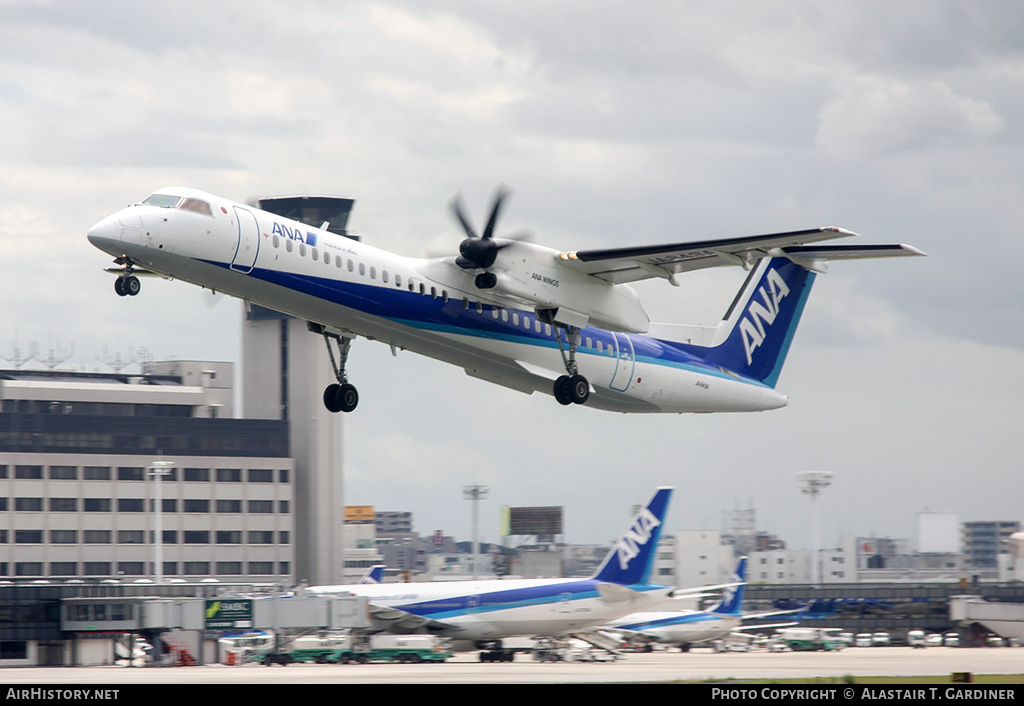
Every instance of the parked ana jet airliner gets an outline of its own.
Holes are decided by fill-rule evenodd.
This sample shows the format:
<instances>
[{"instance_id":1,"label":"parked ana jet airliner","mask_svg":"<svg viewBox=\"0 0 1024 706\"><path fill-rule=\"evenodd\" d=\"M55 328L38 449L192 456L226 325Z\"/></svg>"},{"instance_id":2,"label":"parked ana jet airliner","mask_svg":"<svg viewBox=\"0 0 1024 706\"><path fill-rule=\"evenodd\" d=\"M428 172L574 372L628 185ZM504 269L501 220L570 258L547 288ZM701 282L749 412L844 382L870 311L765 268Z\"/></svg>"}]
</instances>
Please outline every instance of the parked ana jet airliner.
<instances>
[{"instance_id":1,"label":"parked ana jet airliner","mask_svg":"<svg viewBox=\"0 0 1024 706\"><path fill-rule=\"evenodd\" d=\"M906 245L837 246L808 244L856 234L834 227L667 245L560 251L520 240L495 237L495 225L506 194L499 191L482 235L477 235L456 198L451 206L466 235L458 256L427 259L403 257L328 231L330 223L311 225L186 187L169 187L98 222L87 233L96 247L115 256L115 291L123 297L139 294L141 273L180 279L306 320L311 331L324 336L337 379L324 390L324 403L331 412L352 411L360 399L345 370L351 340L360 335L463 367L469 375L529 393L548 391L562 404L581 404L621 412L734 412L771 410L789 402L774 388L816 273L826 271L828 260L924 254ZM656 276L676 285L680 273L724 265L739 265L753 270L723 321L717 327L652 325L631 282Z\"/></svg>"},{"instance_id":2,"label":"parked ana jet airliner","mask_svg":"<svg viewBox=\"0 0 1024 706\"><path fill-rule=\"evenodd\" d=\"M725 590L719 603L708 611L686 610L671 610L666 604L661 611L635 613L607 623L604 627L636 636L647 641L677 644L686 652L691 644L722 638L740 626L743 618L741 611L745 589L747 557L740 557L733 578L737 585Z\"/></svg>"},{"instance_id":3,"label":"parked ana jet airliner","mask_svg":"<svg viewBox=\"0 0 1024 706\"><path fill-rule=\"evenodd\" d=\"M726 587L719 602L707 611L687 610L670 610L671 603L664 604L659 611L635 613L610 622L602 626L615 631L629 634L646 641L678 645L684 651L688 651L691 645L721 639L733 632L738 632L744 620L769 617L798 611L774 611L763 613L743 613L742 608L747 578L748 557L744 556L739 559L732 579L734 583ZM771 628L794 625L795 620L784 623L752 626L760 628Z\"/></svg>"},{"instance_id":4,"label":"parked ana jet airliner","mask_svg":"<svg viewBox=\"0 0 1024 706\"><path fill-rule=\"evenodd\" d=\"M399 633L430 632L477 645L500 648L500 639L518 636L555 636L590 627L668 600L673 591L671 587L648 583L672 489L660 487L651 499L636 515L624 533L608 553L594 575L585 579L552 579L449 581L415 583L361 584L313 587L307 590L316 593L347 593L370 598L371 616L375 629Z\"/></svg>"}]
</instances>

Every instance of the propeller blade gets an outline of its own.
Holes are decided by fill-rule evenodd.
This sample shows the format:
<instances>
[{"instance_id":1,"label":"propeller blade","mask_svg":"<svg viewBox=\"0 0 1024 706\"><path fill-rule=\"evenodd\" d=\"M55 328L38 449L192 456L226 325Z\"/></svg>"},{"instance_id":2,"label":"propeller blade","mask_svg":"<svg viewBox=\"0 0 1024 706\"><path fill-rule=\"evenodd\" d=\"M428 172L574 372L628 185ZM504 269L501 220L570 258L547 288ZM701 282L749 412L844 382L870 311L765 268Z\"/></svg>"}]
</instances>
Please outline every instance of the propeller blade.
<instances>
[{"instance_id":1,"label":"propeller blade","mask_svg":"<svg viewBox=\"0 0 1024 706\"><path fill-rule=\"evenodd\" d=\"M461 257L456 259L456 264L465 269L487 269L494 264L498 251L507 245L507 243L499 245L493 239L495 228L505 200L512 191L501 185L496 191L488 220L482 236L478 236L463 211L461 193L457 193L449 202L450 208L468 236L460 245Z\"/></svg>"},{"instance_id":2,"label":"propeller blade","mask_svg":"<svg viewBox=\"0 0 1024 706\"><path fill-rule=\"evenodd\" d=\"M491 211L491 213L482 236L483 240L490 240L493 236L493 232L505 198L510 194L509 190L503 187L499 187L495 194L494 202Z\"/></svg>"},{"instance_id":3,"label":"propeller blade","mask_svg":"<svg viewBox=\"0 0 1024 706\"><path fill-rule=\"evenodd\" d=\"M463 213L461 205L461 193L458 193L450 200L449 205L452 211L462 226L468 237L473 238L477 238L475 231Z\"/></svg>"}]
</instances>

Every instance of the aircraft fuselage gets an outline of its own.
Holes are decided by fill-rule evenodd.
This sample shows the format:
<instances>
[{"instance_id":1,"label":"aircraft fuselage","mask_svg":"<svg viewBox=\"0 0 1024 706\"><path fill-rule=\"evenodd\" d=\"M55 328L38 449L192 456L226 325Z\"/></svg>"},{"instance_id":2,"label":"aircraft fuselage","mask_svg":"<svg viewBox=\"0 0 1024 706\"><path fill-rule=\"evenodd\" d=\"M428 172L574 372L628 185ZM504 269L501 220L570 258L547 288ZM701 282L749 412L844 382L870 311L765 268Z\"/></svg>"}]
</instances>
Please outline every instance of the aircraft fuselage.
<instances>
[{"instance_id":1,"label":"aircraft fuselage","mask_svg":"<svg viewBox=\"0 0 1024 706\"><path fill-rule=\"evenodd\" d=\"M128 207L104 219L89 230L89 240L98 248L152 272L205 287L328 327L346 336L360 336L458 365L472 376L526 392L548 392L564 365L555 335L568 345L565 331L541 320L535 308L509 306L474 285L474 273L442 260L404 257L339 235L193 189L171 188L156 193L182 196L176 208L146 203ZM541 301L550 293L552 303L593 304L590 320L603 319L616 324L616 331L589 325L579 327L577 361L593 388L587 405L618 412L746 412L784 407L788 400L767 385L734 373L657 338L623 331L646 328L647 320L634 290L626 285L608 285L576 273L558 271L555 251L537 246L515 247L514 254L525 262L498 261L494 269L506 293L521 285L529 301ZM188 200L208 204L208 213L182 206Z\"/></svg>"}]
</instances>

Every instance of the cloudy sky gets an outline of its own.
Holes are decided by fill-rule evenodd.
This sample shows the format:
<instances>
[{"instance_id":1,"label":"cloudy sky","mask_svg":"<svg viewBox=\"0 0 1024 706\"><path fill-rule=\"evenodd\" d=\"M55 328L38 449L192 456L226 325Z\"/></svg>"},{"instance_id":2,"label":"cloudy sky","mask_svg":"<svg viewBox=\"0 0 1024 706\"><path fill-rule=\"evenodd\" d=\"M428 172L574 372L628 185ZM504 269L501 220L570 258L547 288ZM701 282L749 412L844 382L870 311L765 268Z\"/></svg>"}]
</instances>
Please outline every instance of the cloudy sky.
<instances>
[{"instance_id":1,"label":"cloudy sky","mask_svg":"<svg viewBox=\"0 0 1024 706\"><path fill-rule=\"evenodd\" d=\"M445 204L459 190L480 222L496 183L514 187L501 229L529 229L540 243L567 249L680 241L836 225L861 233L863 242L909 242L930 258L838 264L818 281L779 385L792 399L787 409L754 415L629 416L559 405L549 396L527 396L470 379L459 369L363 340L354 347L348 371L362 393L359 410L344 419L348 502L415 512L417 529L468 535L469 511L461 486L476 481L492 488L481 514L488 539L496 539L500 506L565 504L568 540L598 543L618 536L632 503L644 501L658 484L677 487L669 529L720 528L724 509L755 506L760 529L779 534L794 547L808 547L808 501L798 493L794 472L819 468L837 474L823 501L825 542L843 533L914 538L918 511L956 512L962 520L1019 519L1024 376L1024 239L1020 234L1024 187L1024 16L1013 2L790 2L780 6L751 2L436 2L180 2L167 6L128 2L22 2L0 1L0 354L9 368L37 342L41 359L75 346L67 365L92 371L115 357L239 360L240 304L182 283L147 280L139 298L121 299L113 293L108 257L88 244L84 232L101 218L167 184L186 184L239 200L272 193L334 193L358 199L351 225L370 244L409 255L457 249L460 237ZM679 290L656 281L640 287L653 320L715 324L744 274L725 270L688 276Z\"/></svg>"}]
</instances>

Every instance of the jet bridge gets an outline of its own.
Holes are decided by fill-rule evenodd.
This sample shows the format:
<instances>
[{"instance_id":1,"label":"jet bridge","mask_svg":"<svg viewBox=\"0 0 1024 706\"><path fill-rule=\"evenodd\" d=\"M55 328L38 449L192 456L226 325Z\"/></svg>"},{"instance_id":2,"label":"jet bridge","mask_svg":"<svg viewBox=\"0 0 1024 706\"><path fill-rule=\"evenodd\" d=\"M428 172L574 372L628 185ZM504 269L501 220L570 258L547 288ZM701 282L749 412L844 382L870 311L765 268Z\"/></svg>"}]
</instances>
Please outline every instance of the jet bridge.
<instances>
[{"instance_id":1,"label":"jet bridge","mask_svg":"<svg viewBox=\"0 0 1024 706\"><path fill-rule=\"evenodd\" d=\"M250 630L261 630L284 634L366 629L371 627L367 597L347 596L271 596L224 595L213 598L138 596L121 596L66 598L61 601L61 631L75 635L76 640L112 640L127 634L144 634L155 645L159 642L170 642L196 656L200 662L217 658L216 654L204 655L223 633ZM75 653L82 656L87 651L84 647ZM92 652L106 650L94 645Z\"/></svg>"}]
</instances>

